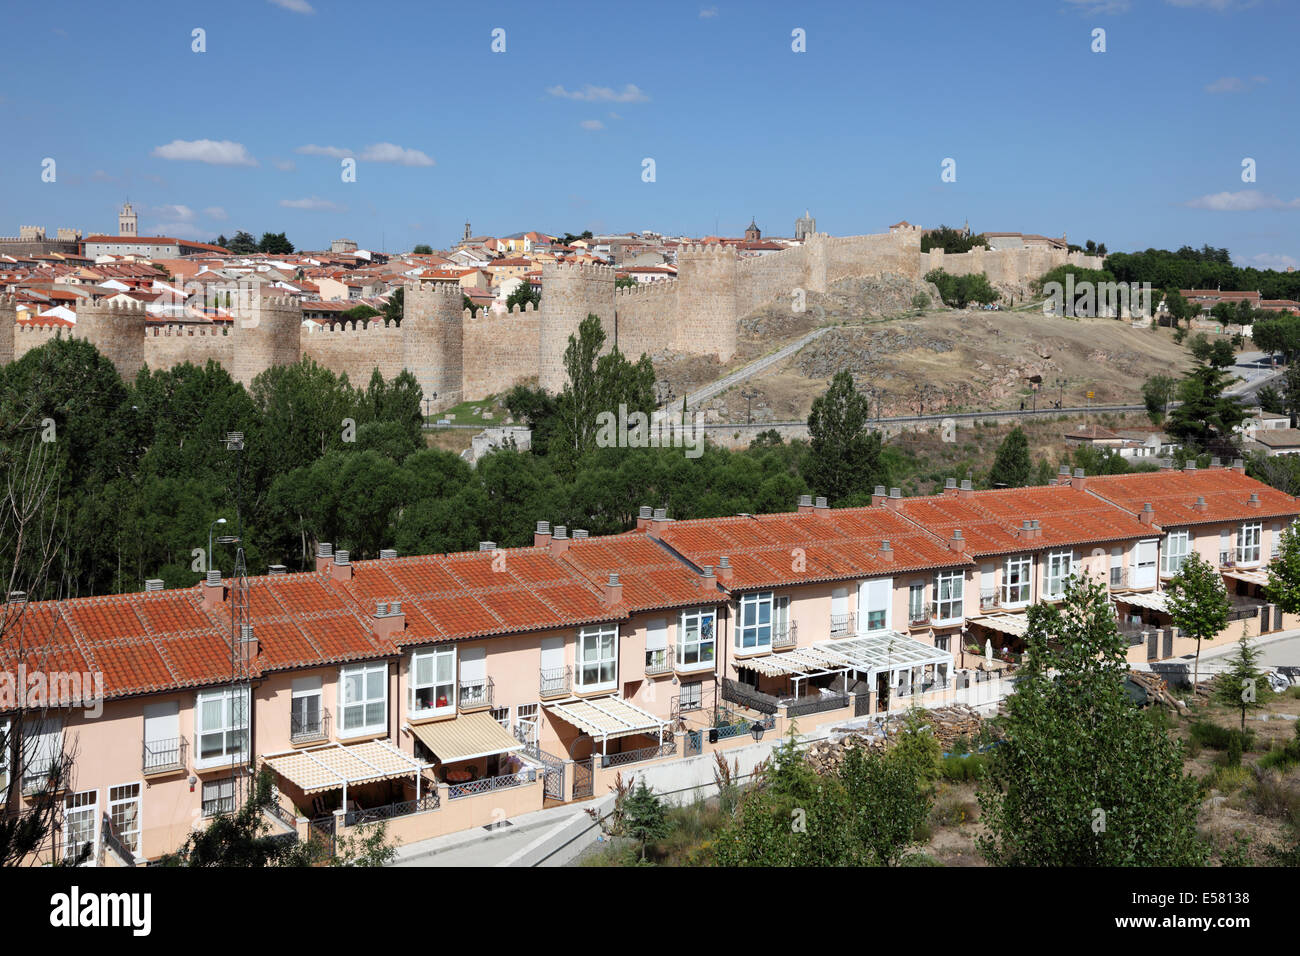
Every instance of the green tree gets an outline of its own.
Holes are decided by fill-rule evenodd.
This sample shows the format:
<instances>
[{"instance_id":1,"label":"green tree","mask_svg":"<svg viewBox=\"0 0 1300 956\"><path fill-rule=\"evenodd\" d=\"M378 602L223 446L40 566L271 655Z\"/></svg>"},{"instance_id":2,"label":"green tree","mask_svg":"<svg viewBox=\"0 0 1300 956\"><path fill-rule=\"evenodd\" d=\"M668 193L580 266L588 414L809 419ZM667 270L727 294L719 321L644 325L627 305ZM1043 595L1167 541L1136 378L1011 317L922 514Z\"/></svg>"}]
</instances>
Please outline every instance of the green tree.
<instances>
[{"instance_id":1,"label":"green tree","mask_svg":"<svg viewBox=\"0 0 1300 956\"><path fill-rule=\"evenodd\" d=\"M429 255L433 253L433 249L430 245L423 243L419 243L414 246L413 250L413 254L420 255Z\"/></svg>"},{"instance_id":2,"label":"green tree","mask_svg":"<svg viewBox=\"0 0 1300 956\"><path fill-rule=\"evenodd\" d=\"M1223 394L1229 382L1228 373L1208 362L1200 362L1178 383L1177 394L1180 404L1169 413L1166 431L1180 443L1198 452L1207 452L1224 457L1233 457L1236 452L1235 430L1245 417L1245 409L1238 398Z\"/></svg>"},{"instance_id":3,"label":"green tree","mask_svg":"<svg viewBox=\"0 0 1300 956\"><path fill-rule=\"evenodd\" d=\"M932 734L924 734L933 745L934 761L925 759L918 764L915 751L906 757L899 754L898 745L885 755L857 747L847 750L838 775L846 794L850 817L847 822L852 865L895 866L902 862L909 848L916 844L931 807L930 782L938 772L938 744Z\"/></svg>"},{"instance_id":4,"label":"green tree","mask_svg":"<svg viewBox=\"0 0 1300 956\"><path fill-rule=\"evenodd\" d=\"M1168 405L1173 396L1177 383L1172 376L1158 374L1148 378L1142 387L1142 396L1149 417L1153 424L1160 425L1168 411Z\"/></svg>"},{"instance_id":5,"label":"green tree","mask_svg":"<svg viewBox=\"0 0 1300 956\"><path fill-rule=\"evenodd\" d=\"M1195 551L1191 551L1179 571L1169 582L1165 590L1166 602L1173 624L1187 635L1196 639L1193 686L1199 681L1199 657L1202 640L1211 640L1227 626L1230 606L1222 576L1218 570L1207 562Z\"/></svg>"},{"instance_id":6,"label":"green tree","mask_svg":"<svg viewBox=\"0 0 1300 956\"><path fill-rule=\"evenodd\" d=\"M918 314L923 312L931 306L931 299L930 295L924 292L919 292L912 296L911 304Z\"/></svg>"},{"instance_id":7,"label":"green tree","mask_svg":"<svg viewBox=\"0 0 1300 956\"><path fill-rule=\"evenodd\" d=\"M377 823L358 827L350 834L341 833L336 837L335 853L329 862L332 867L382 867L391 864L397 857L397 845L389 841L387 835L387 821L382 821Z\"/></svg>"},{"instance_id":8,"label":"green tree","mask_svg":"<svg viewBox=\"0 0 1300 956\"><path fill-rule=\"evenodd\" d=\"M232 253L238 255L248 255L258 251L257 240L248 232L241 230L236 232L234 236L225 247Z\"/></svg>"},{"instance_id":9,"label":"green tree","mask_svg":"<svg viewBox=\"0 0 1300 956\"><path fill-rule=\"evenodd\" d=\"M641 778L638 785L627 797L623 803L622 808L624 833L640 845L641 860L644 864L647 844L665 837L669 831L665 810L660 800Z\"/></svg>"},{"instance_id":10,"label":"green tree","mask_svg":"<svg viewBox=\"0 0 1300 956\"><path fill-rule=\"evenodd\" d=\"M615 278L615 289L628 288L634 288L639 284L637 280L629 276L620 276Z\"/></svg>"},{"instance_id":11,"label":"green tree","mask_svg":"<svg viewBox=\"0 0 1300 956\"><path fill-rule=\"evenodd\" d=\"M1207 853L1196 832L1199 784L1182 770L1182 747L1130 703L1124 689L1127 644L1118 631L1106 587L1088 575L1068 580L1062 607L1040 602L1027 610L1026 655L1015 693L1008 698L1004 740L990 755L987 778L979 784L978 797L987 831L976 843L990 863L1002 866L1157 866L1200 865Z\"/></svg>"},{"instance_id":12,"label":"green tree","mask_svg":"<svg viewBox=\"0 0 1300 956\"><path fill-rule=\"evenodd\" d=\"M1243 623L1243 633L1232 656L1226 661L1226 668L1215 677L1213 691L1214 699L1238 711L1240 715L1240 731L1245 735L1247 714L1262 707L1272 694L1271 689L1260 666L1261 652L1253 646Z\"/></svg>"},{"instance_id":13,"label":"green tree","mask_svg":"<svg viewBox=\"0 0 1300 956\"><path fill-rule=\"evenodd\" d=\"M1265 593L1269 601L1277 605L1284 613L1293 614L1300 613L1300 525L1294 522L1286 527L1282 534L1277 556L1272 559L1267 568L1268 581L1265 587Z\"/></svg>"},{"instance_id":14,"label":"green tree","mask_svg":"<svg viewBox=\"0 0 1300 956\"><path fill-rule=\"evenodd\" d=\"M346 321L360 323L364 326L368 326L370 319L375 316L381 314L379 310L363 303L346 310L341 313L341 318Z\"/></svg>"},{"instance_id":15,"label":"green tree","mask_svg":"<svg viewBox=\"0 0 1300 956\"><path fill-rule=\"evenodd\" d=\"M1023 487L1030 484L1032 469L1027 436L1021 428L1017 425L998 446L989 476L989 484L994 487Z\"/></svg>"},{"instance_id":16,"label":"green tree","mask_svg":"<svg viewBox=\"0 0 1300 956\"><path fill-rule=\"evenodd\" d=\"M524 279L507 297L506 302L507 309L514 309L517 305L522 312L528 302L532 304L535 310L540 307L541 291L533 289L528 280Z\"/></svg>"},{"instance_id":17,"label":"green tree","mask_svg":"<svg viewBox=\"0 0 1300 956\"><path fill-rule=\"evenodd\" d=\"M394 326L400 326L404 313L404 286L398 286L389 296L385 303L383 311L385 321Z\"/></svg>"},{"instance_id":18,"label":"green tree","mask_svg":"<svg viewBox=\"0 0 1300 956\"><path fill-rule=\"evenodd\" d=\"M808 420L811 452L805 462L804 477L809 486L824 494L839 507L869 495L874 484L885 476L881 461L881 440L878 433L868 431L866 425L870 417L868 398L856 390L853 375L846 370L836 373L825 393L814 399Z\"/></svg>"},{"instance_id":19,"label":"green tree","mask_svg":"<svg viewBox=\"0 0 1300 956\"><path fill-rule=\"evenodd\" d=\"M258 251L268 254L277 255L285 255L294 253L294 245L287 238L284 232L278 233L265 232L258 244Z\"/></svg>"}]
</instances>

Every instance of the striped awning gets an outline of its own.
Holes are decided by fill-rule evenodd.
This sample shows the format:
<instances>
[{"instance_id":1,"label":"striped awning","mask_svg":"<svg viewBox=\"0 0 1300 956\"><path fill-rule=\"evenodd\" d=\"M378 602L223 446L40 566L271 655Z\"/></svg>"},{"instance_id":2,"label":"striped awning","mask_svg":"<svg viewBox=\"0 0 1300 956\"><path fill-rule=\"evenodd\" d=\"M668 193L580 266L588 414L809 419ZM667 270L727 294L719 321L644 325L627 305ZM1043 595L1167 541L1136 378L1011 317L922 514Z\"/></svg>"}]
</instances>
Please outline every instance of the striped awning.
<instances>
[{"instance_id":1,"label":"striped awning","mask_svg":"<svg viewBox=\"0 0 1300 956\"><path fill-rule=\"evenodd\" d=\"M547 711L593 737L607 740L644 733L660 732L667 723L648 712L619 697L610 696L590 699L576 699L545 706Z\"/></svg>"},{"instance_id":2,"label":"striped awning","mask_svg":"<svg viewBox=\"0 0 1300 956\"><path fill-rule=\"evenodd\" d=\"M1268 584L1268 576L1266 572L1258 570L1233 570L1224 570L1222 573L1224 577L1257 585L1264 586Z\"/></svg>"},{"instance_id":3,"label":"striped awning","mask_svg":"<svg viewBox=\"0 0 1300 956\"><path fill-rule=\"evenodd\" d=\"M1121 592L1112 595L1113 601L1150 610L1168 613L1167 601L1164 592Z\"/></svg>"},{"instance_id":4,"label":"striped awning","mask_svg":"<svg viewBox=\"0 0 1300 956\"><path fill-rule=\"evenodd\" d=\"M733 666L738 669L747 669L767 677L793 677L816 676L832 672L847 670L849 665L843 662L836 661L819 652L816 646L783 653L760 657L734 659Z\"/></svg>"},{"instance_id":5,"label":"striped awning","mask_svg":"<svg viewBox=\"0 0 1300 956\"><path fill-rule=\"evenodd\" d=\"M1027 630L1027 616L1023 614L995 614L972 618L970 622L1014 637L1023 637Z\"/></svg>"},{"instance_id":6,"label":"striped awning","mask_svg":"<svg viewBox=\"0 0 1300 956\"><path fill-rule=\"evenodd\" d=\"M264 762L278 775L308 794L418 773L425 765L383 741L369 741L350 746L337 743L264 757Z\"/></svg>"},{"instance_id":7,"label":"striped awning","mask_svg":"<svg viewBox=\"0 0 1300 956\"><path fill-rule=\"evenodd\" d=\"M489 713L479 712L459 716L451 720L411 725L411 733L434 753L443 764L525 749L525 745L509 733Z\"/></svg>"}]
</instances>

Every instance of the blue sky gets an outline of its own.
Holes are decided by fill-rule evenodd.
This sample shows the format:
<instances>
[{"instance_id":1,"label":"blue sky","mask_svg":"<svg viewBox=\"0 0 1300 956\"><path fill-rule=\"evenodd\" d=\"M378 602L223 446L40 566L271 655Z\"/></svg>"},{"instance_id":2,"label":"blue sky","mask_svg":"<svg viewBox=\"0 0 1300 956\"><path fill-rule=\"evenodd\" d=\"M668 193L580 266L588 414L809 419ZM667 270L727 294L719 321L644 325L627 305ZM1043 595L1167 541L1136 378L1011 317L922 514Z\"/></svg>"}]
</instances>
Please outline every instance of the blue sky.
<instances>
[{"instance_id":1,"label":"blue sky","mask_svg":"<svg viewBox=\"0 0 1300 956\"><path fill-rule=\"evenodd\" d=\"M806 206L833 235L878 232L901 218L914 222L1098 239L1113 250L1209 243L1230 248L1239 264L1300 265L1300 188L1294 56L1300 5L1291 0L1013 0L1005 2L703 3L345 3L332 0L240 0L228 3L129 2L93 5L53 0L9 7L0 41L0 233L15 234L20 223L116 232L116 207L128 195L141 213L141 231L207 239L219 233L285 231L300 248L320 248L339 235L389 251L454 242L468 216L476 233L650 229L687 234L739 234L753 215L767 234L789 235ZM340 154L358 158L356 183L341 182ZM956 159L957 182L940 182L941 161ZM791 51L793 29L806 30L807 53ZM1256 160L1257 182L1242 183L1241 162ZM1093 29L1106 30L1106 53L1091 51ZM57 161L57 181L40 181L46 157ZM192 52L194 28L206 30L206 53ZM642 182L642 160L655 160L656 182ZM490 50L495 28L505 29L505 53Z\"/></svg>"}]
</instances>

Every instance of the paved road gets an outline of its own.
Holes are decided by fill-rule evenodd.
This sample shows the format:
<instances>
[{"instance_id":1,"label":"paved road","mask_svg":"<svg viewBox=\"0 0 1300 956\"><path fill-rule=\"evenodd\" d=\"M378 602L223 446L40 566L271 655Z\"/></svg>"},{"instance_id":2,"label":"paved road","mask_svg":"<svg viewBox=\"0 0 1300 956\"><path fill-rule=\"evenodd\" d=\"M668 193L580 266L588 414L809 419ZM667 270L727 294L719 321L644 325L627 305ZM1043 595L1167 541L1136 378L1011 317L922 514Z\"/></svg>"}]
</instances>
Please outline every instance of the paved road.
<instances>
[{"instance_id":1,"label":"paved road","mask_svg":"<svg viewBox=\"0 0 1300 956\"><path fill-rule=\"evenodd\" d=\"M400 867L477 867L494 866L516 853L538 838L540 831L536 828L509 827L503 830L495 831L490 838L485 838L443 849L431 849L427 852L401 858L392 865Z\"/></svg>"}]
</instances>

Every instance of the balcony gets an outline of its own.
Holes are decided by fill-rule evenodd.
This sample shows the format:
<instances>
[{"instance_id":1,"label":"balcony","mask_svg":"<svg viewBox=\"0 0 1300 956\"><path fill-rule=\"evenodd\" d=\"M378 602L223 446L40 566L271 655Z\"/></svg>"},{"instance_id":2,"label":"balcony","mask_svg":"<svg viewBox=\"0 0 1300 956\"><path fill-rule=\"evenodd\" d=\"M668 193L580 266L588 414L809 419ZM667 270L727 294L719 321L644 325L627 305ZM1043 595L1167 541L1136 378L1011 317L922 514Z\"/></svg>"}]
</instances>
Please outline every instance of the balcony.
<instances>
[{"instance_id":1,"label":"balcony","mask_svg":"<svg viewBox=\"0 0 1300 956\"><path fill-rule=\"evenodd\" d=\"M832 637L849 635L853 629L854 616L851 612L841 614L831 614L830 619L830 634Z\"/></svg>"},{"instance_id":2,"label":"balcony","mask_svg":"<svg viewBox=\"0 0 1300 956\"><path fill-rule=\"evenodd\" d=\"M704 644L683 646L678 644L676 657L674 661L674 670L679 673L693 673L712 670L715 665L715 645L711 642Z\"/></svg>"},{"instance_id":3,"label":"balcony","mask_svg":"<svg viewBox=\"0 0 1300 956\"><path fill-rule=\"evenodd\" d=\"M674 668L673 646L669 645L665 648L645 651L645 675L650 676L659 676L671 673Z\"/></svg>"},{"instance_id":4,"label":"balcony","mask_svg":"<svg viewBox=\"0 0 1300 956\"><path fill-rule=\"evenodd\" d=\"M330 733L330 724L331 718L328 710L322 709L317 713L304 715L291 712L290 741L295 744L321 741L329 739Z\"/></svg>"},{"instance_id":5,"label":"balcony","mask_svg":"<svg viewBox=\"0 0 1300 956\"><path fill-rule=\"evenodd\" d=\"M1219 563L1220 567L1231 568L1235 566L1233 551L1220 551L1219 556Z\"/></svg>"},{"instance_id":6,"label":"balcony","mask_svg":"<svg viewBox=\"0 0 1300 956\"><path fill-rule=\"evenodd\" d=\"M1001 605L1000 593L997 588L992 588L988 589L981 589L980 596L980 607L981 611L989 610L997 608Z\"/></svg>"},{"instance_id":7,"label":"balcony","mask_svg":"<svg viewBox=\"0 0 1300 956\"><path fill-rule=\"evenodd\" d=\"M923 604L919 606L913 605L909 607L908 620L909 626L914 628L927 626L930 620L929 613Z\"/></svg>"},{"instance_id":8,"label":"balcony","mask_svg":"<svg viewBox=\"0 0 1300 956\"><path fill-rule=\"evenodd\" d=\"M539 670L539 694L542 698L566 696L572 692L572 669L568 666L557 668L544 668Z\"/></svg>"},{"instance_id":9,"label":"balcony","mask_svg":"<svg viewBox=\"0 0 1300 956\"><path fill-rule=\"evenodd\" d=\"M960 623L963 618L963 603L961 598L957 597L946 601L932 602L930 606L930 623L935 625L954 624Z\"/></svg>"},{"instance_id":10,"label":"balcony","mask_svg":"<svg viewBox=\"0 0 1300 956\"><path fill-rule=\"evenodd\" d=\"M1121 589L1129 587L1129 569L1125 567L1110 567L1109 587L1112 589Z\"/></svg>"},{"instance_id":11,"label":"balcony","mask_svg":"<svg viewBox=\"0 0 1300 956\"><path fill-rule=\"evenodd\" d=\"M773 627L771 645L774 650L792 648L797 645L797 622L790 622L783 625L777 625Z\"/></svg>"},{"instance_id":12,"label":"balcony","mask_svg":"<svg viewBox=\"0 0 1300 956\"><path fill-rule=\"evenodd\" d=\"M462 681L459 686L458 703L458 710L462 713L494 707L494 680L489 677L483 679L468 681Z\"/></svg>"},{"instance_id":13,"label":"balcony","mask_svg":"<svg viewBox=\"0 0 1300 956\"><path fill-rule=\"evenodd\" d=\"M183 737L157 740L145 740L142 745L142 773L148 775L171 772L184 769L187 761L188 739Z\"/></svg>"}]
</instances>

